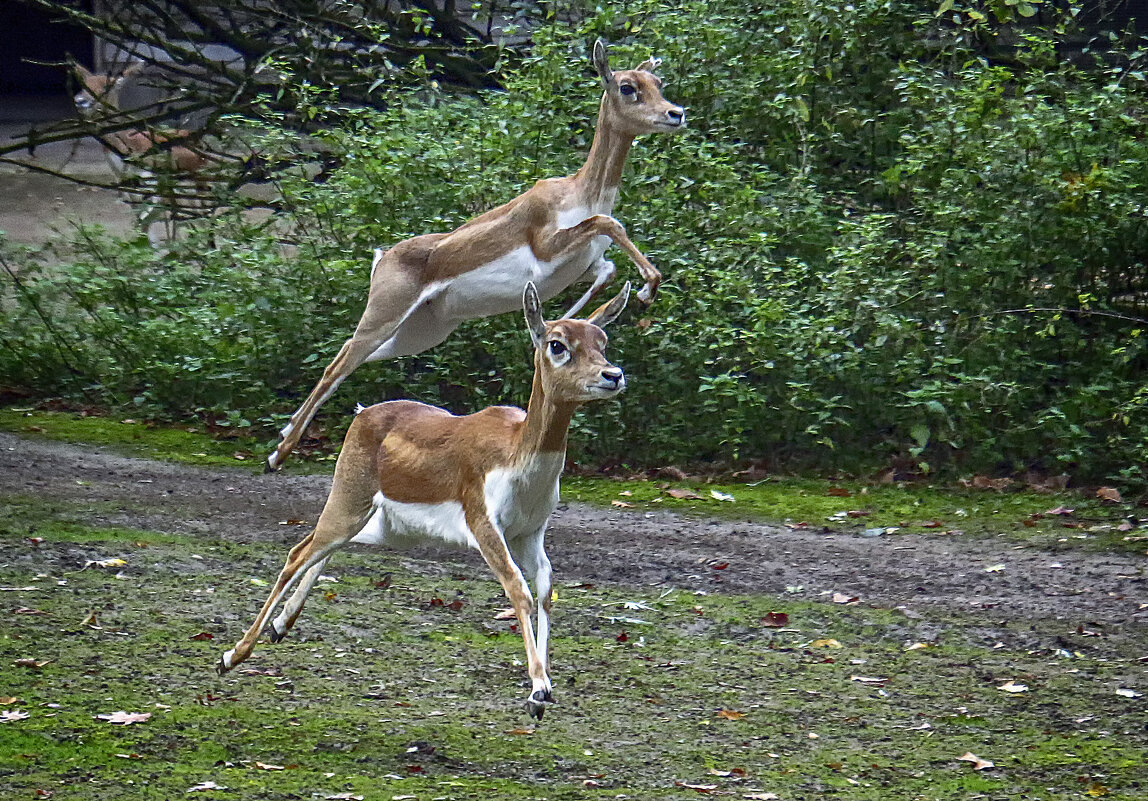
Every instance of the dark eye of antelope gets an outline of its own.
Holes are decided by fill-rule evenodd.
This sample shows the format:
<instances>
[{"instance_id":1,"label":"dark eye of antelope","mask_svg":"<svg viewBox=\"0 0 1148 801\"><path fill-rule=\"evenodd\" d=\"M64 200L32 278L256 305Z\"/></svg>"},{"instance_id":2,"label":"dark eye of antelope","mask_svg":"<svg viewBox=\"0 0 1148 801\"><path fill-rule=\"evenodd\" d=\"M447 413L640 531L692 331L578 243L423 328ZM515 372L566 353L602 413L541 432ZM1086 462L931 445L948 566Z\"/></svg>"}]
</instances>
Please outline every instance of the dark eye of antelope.
<instances>
[{"instance_id":1,"label":"dark eye of antelope","mask_svg":"<svg viewBox=\"0 0 1148 801\"><path fill-rule=\"evenodd\" d=\"M620 84L619 90L623 96L631 97L635 95L637 91L635 87L629 84Z\"/></svg>"},{"instance_id":2,"label":"dark eye of antelope","mask_svg":"<svg viewBox=\"0 0 1148 801\"><path fill-rule=\"evenodd\" d=\"M567 347L562 342L555 340L549 341L549 350L552 356L559 357L568 351Z\"/></svg>"}]
</instances>

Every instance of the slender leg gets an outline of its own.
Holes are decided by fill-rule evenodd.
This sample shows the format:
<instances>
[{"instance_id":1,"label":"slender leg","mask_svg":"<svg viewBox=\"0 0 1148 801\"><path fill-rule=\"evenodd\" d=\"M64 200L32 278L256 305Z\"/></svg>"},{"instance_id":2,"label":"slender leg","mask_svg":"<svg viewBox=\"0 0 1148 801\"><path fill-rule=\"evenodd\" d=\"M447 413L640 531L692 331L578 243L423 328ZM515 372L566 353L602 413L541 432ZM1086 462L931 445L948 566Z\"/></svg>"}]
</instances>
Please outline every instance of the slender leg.
<instances>
[{"instance_id":1,"label":"slender leg","mask_svg":"<svg viewBox=\"0 0 1148 801\"><path fill-rule=\"evenodd\" d=\"M535 255L546 262L560 259L565 253L587 246L595 236L607 236L628 254L643 277L645 284L638 293L638 298L644 303L652 302L661 281L661 274L654 266L638 249L628 237L622 224L615 219L605 215L594 215L569 228L553 230L540 236L532 245Z\"/></svg>"},{"instance_id":2,"label":"slender leg","mask_svg":"<svg viewBox=\"0 0 1148 801\"><path fill-rule=\"evenodd\" d=\"M335 358L326 368L321 379L281 432L282 441L268 458L268 470L276 470L296 446L320 407L325 403L347 377L387 341L411 313L437 291L435 287L424 286L401 269L388 269L388 265L378 263L384 255L379 255L372 269L372 284L367 306L352 338L346 341Z\"/></svg>"},{"instance_id":3,"label":"slender leg","mask_svg":"<svg viewBox=\"0 0 1148 801\"><path fill-rule=\"evenodd\" d=\"M270 624L271 631L270 638L271 642L276 643L282 641L293 626L300 615L307 597L331 557L327 557L307 570L279 614Z\"/></svg>"},{"instance_id":4,"label":"slender leg","mask_svg":"<svg viewBox=\"0 0 1148 801\"><path fill-rule=\"evenodd\" d=\"M545 527L532 535L516 542L511 550L516 562L520 565L526 579L534 585L537 614L536 649L541 660L544 674L549 676L548 644L550 629L550 615L552 604L552 567L544 549ZM543 701L552 702L551 688L547 686Z\"/></svg>"},{"instance_id":5,"label":"slender leg","mask_svg":"<svg viewBox=\"0 0 1148 801\"><path fill-rule=\"evenodd\" d=\"M600 290L604 286L614 279L616 272L616 267L612 261L601 258L594 264L595 277L591 286L569 310L562 317L567 318L573 318Z\"/></svg>"},{"instance_id":6,"label":"slender leg","mask_svg":"<svg viewBox=\"0 0 1148 801\"><path fill-rule=\"evenodd\" d=\"M532 681L532 687L526 703L528 712L531 716L541 720L547 702L551 694L551 683L539 652L531 618L533 606L529 585L508 549L501 532L497 530L487 514L484 501L464 501L466 520L480 546L480 552L502 586L515 611L525 648L529 675Z\"/></svg>"},{"instance_id":7,"label":"slender leg","mask_svg":"<svg viewBox=\"0 0 1148 801\"><path fill-rule=\"evenodd\" d=\"M364 463L364 449L368 447L357 433L362 430L352 424L337 464L331 492L314 529L291 550L274 586L255 620L235 646L221 656L216 670L221 674L230 670L249 657L271 613L298 579L305 574L304 584L312 584L330 555L345 545L361 530L373 514L372 500L376 479L372 472L362 470L359 466ZM296 617L301 609L303 598L293 598L288 608L297 603L299 607L292 611Z\"/></svg>"}]
</instances>

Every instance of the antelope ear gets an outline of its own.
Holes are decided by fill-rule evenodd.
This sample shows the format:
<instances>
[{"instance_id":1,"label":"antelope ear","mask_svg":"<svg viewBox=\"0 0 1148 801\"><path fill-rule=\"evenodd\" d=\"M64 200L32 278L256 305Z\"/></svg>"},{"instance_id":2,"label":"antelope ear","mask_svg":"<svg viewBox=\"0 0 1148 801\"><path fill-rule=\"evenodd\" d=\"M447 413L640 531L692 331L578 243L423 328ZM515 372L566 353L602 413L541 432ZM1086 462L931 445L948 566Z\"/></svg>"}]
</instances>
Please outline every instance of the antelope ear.
<instances>
[{"instance_id":1,"label":"antelope ear","mask_svg":"<svg viewBox=\"0 0 1148 801\"><path fill-rule=\"evenodd\" d=\"M527 282L524 292L523 301L524 314L528 329L533 343L536 348L540 347L545 340L546 328L542 313L541 302L536 288L533 282Z\"/></svg>"},{"instance_id":2,"label":"antelope ear","mask_svg":"<svg viewBox=\"0 0 1148 801\"><path fill-rule=\"evenodd\" d=\"M613 74L609 66L607 52L607 47L605 41L599 37L594 44L592 62L605 87L609 86L613 79Z\"/></svg>"},{"instance_id":3,"label":"antelope ear","mask_svg":"<svg viewBox=\"0 0 1148 801\"><path fill-rule=\"evenodd\" d=\"M631 284L628 280L618 295L598 308L587 319L586 321L603 329L619 316L626 306L631 292Z\"/></svg>"},{"instance_id":4,"label":"antelope ear","mask_svg":"<svg viewBox=\"0 0 1148 801\"><path fill-rule=\"evenodd\" d=\"M654 73L662 62L661 58L651 57L640 64L634 69Z\"/></svg>"}]
</instances>

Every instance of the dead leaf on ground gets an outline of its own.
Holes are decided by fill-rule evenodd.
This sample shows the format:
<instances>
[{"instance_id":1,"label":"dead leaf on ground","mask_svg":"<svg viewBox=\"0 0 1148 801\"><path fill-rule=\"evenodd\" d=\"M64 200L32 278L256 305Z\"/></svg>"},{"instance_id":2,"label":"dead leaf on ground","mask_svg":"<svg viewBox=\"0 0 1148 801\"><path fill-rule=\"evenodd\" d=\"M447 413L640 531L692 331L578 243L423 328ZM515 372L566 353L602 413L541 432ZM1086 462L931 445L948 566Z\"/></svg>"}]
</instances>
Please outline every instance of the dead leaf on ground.
<instances>
[{"instance_id":1,"label":"dead leaf on ground","mask_svg":"<svg viewBox=\"0 0 1148 801\"><path fill-rule=\"evenodd\" d=\"M54 660L39 660L32 658L22 658L14 661L15 666L39 671L45 666Z\"/></svg>"},{"instance_id":2,"label":"dead leaf on ground","mask_svg":"<svg viewBox=\"0 0 1148 801\"><path fill-rule=\"evenodd\" d=\"M624 501L616 500L611 500L611 506L619 508L633 508L633 504Z\"/></svg>"},{"instance_id":3,"label":"dead leaf on ground","mask_svg":"<svg viewBox=\"0 0 1148 801\"><path fill-rule=\"evenodd\" d=\"M721 709L714 715L716 717L728 720L739 720L746 717L746 713L739 711L728 709Z\"/></svg>"},{"instance_id":4,"label":"dead leaf on ground","mask_svg":"<svg viewBox=\"0 0 1148 801\"><path fill-rule=\"evenodd\" d=\"M1010 680L996 689L1010 693L1021 693L1026 692L1029 690L1028 686L1014 681L1015 680Z\"/></svg>"},{"instance_id":5,"label":"dead leaf on ground","mask_svg":"<svg viewBox=\"0 0 1148 801\"><path fill-rule=\"evenodd\" d=\"M515 736L523 736L532 735L535 733L535 729L531 728L516 728L505 731L505 734Z\"/></svg>"},{"instance_id":6,"label":"dead leaf on ground","mask_svg":"<svg viewBox=\"0 0 1148 801\"><path fill-rule=\"evenodd\" d=\"M285 770L284 766L280 766L272 764L263 763L256 760L255 764L256 768L263 770L272 771L276 771Z\"/></svg>"},{"instance_id":7,"label":"dead leaf on ground","mask_svg":"<svg viewBox=\"0 0 1148 801\"><path fill-rule=\"evenodd\" d=\"M811 647L816 648L839 649L844 648L841 642L832 638L814 639L810 644Z\"/></svg>"},{"instance_id":8,"label":"dead leaf on ground","mask_svg":"<svg viewBox=\"0 0 1148 801\"><path fill-rule=\"evenodd\" d=\"M710 793L718 789L718 785L714 784L693 784L680 781L675 781L675 786L696 791L702 793Z\"/></svg>"},{"instance_id":9,"label":"dead leaf on ground","mask_svg":"<svg viewBox=\"0 0 1148 801\"><path fill-rule=\"evenodd\" d=\"M889 680L887 677L871 677L856 675L851 675L850 680L869 686L884 686Z\"/></svg>"},{"instance_id":10,"label":"dead leaf on ground","mask_svg":"<svg viewBox=\"0 0 1148 801\"><path fill-rule=\"evenodd\" d=\"M97 715L96 718L111 723L121 725L129 725L148 721L153 713L130 713L121 710L110 714Z\"/></svg>"},{"instance_id":11,"label":"dead leaf on ground","mask_svg":"<svg viewBox=\"0 0 1148 801\"><path fill-rule=\"evenodd\" d=\"M10 696L0 696L0 706L8 706L16 703L20 700L18 697Z\"/></svg>"},{"instance_id":12,"label":"dead leaf on ground","mask_svg":"<svg viewBox=\"0 0 1148 801\"><path fill-rule=\"evenodd\" d=\"M975 770L983 770L995 767L995 765L992 761L981 758L967 751L964 755L955 758L959 761L966 761L972 763Z\"/></svg>"},{"instance_id":13,"label":"dead leaf on ground","mask_svg":"<svg viewBox=\"0 0 1148 801\"><path fill-rule=\"evenodd\" d=\"M126 559L118 558L108 558L110 559L92 560L88 560L81 569L86 569L89 567L94 567L105 568L118 567L127 565Z\"/></svg>"},{"instance_id":14,"label":"dead leaf on ground","mask_svg":"<svg viewBox=\"0 0 1148 801\"><path fill-rule=\"evenodd\" d=\"M1099 487L1096 492L1096 496L1102 500L1115 503L1122 503L1122 497L1120 493L1116 488L1110 487Z\"/></svg>"},{"instance_id":15,"label":"dead leaf on ground","mask_svg":"<svg viewBox=\"0 0 1148 801\"><path fill-rule=\"evenodd\" d=\"M1008 487L1013 483L1011 478L1005 477L993 479L982 475L976 475L969 481L963 479L959 482L964 486L979 489L989 489L998 491L1002 491Z\"/></svg>"},{"instance_id":16,"label":"dead leaf on ground","mask_svg":"<svg viewBox=\"0 0 1148 801\"><path fill-rule=\"evenodd\" d=\"M1070 516L1074 513L1074 509L1068 508L1062 505L1053 509L1047 510L1044 514L1048 515L1063 516Z\"/></svg>"},{"instance_id":17,"label":"dead leaf on ground","mask_svg":"<svg viewBox=\"0 0 1148 801\"><path fill-rule=\"evenodd\" d=\"M692 490L680 488L670 488L665 490L665 494L669 495L676 499L685 499L698 500L702 499L702 496Z\"/></svg>"},{"instance_id":18,"label":"dead leaf on ground","mask_svg":"<svg viewBox=\"0 0 1148 801\"><path fill-rule=\"evenodd\" d=\"M213 790L226 790L227 788L212 781L205 781L190 788L185 792L188 793L203 792Z\"/></svg>"},{"instance_id":19,"label":"dead leaf on ground","mask_svg":"<svg viewBox=\"0 0 1148 801\"><path fill-rule=\"evenodd\" d=\"M848 497L852 495L851 491L842 487L829 487L826 493L828 496L835 497Z\"/></svg>"},{"instance_id":20,"label":"dead leaf on ground","mask_svg":"<svg viewBox=\"0 0 1148 801\"><path fill-rule=\"evenodd\" d=\"M189 640L196 641L214 640L214 635L209 632L200 632L190 637Z\"/></svg>"},{"instance_id":21,"label":"dead leaf on ground","mask_svg":"<svg viewBox=\"0 0 1148 801\"><path fill-rule=\"evenodd\" d=\"M777 794L770 792L765 792L761 793L753 793L745 794L741 797L750 801L775 801L780 798Z\"/></svg>"},{"instance_id":22,"label":"dead leaf on ground","mask_svg":"<svg viewBox=\"0 0 1148 801\"><path fill-rule=\"evenodd\" d=\"M834 592L832 599L833 603L840 604L856 604L860 600L858 596L852 596L838 592Z\"/></svg>"},{"instance_id":23,"label":"dead leaf on ground","mask_svg":"<svg viewBox=\"0 0 1148 801\"><path fill-rule=\"evenodd\" d=\"M918 650L928 648L933 646L929 643L921 642L917 642L907 646L904 650L909 651Z\"/></svg>"},{"instance_id":24,"label":"dead leaf on ground","mask_svg":"<svg viewBox=\"0 0 1148 801\"><path fill-rule=\"evenodd\" d=\"M1119 688L1115 691L1118 696L1128 698L1138 698L1144 694L1128 688Z\"/></svg>"},{"instance_id":25,"label":"dead leaf on ground","mask_svg":"<svg viewBox=\"0 0 1148 801\"><path fill-rule=\"evenodd\" d=\"M711 489L710 494L713 499L720 501L734 502L735 498L733 495L721 492L715 489Z\"/></svg>"},{"instance_id":26,"label":"dead leaf on ground","mask_svg":"<svg viewBox=\"0 0 1148 801\"><path fill-rule=\"evenodd\" d=\"M365 796L355 794L348 792L341 793L325 796L326 801L364 801Z\"/></svg>"},{"instance_id":27,"label":"dead leaf on ground","mask_svg":"<svg viewBox=\"0 0 1148 801\"><path fill-rule=\"evenodd\" d=\"M29 713L18 709L0 711L0 723L13 722L26 719L30 717Z\"/></svg>"},{"instance_id":28,"label":"dead leaf on ground","mask_svg":"<svg viewBox=\"0 0 1148 801\"><path fill-rule=\"evenodd\" d=\"M787 613L781 612L774 612L770 611L761 620L762 626L773 628L781 628L787 626L789 622L789 617Z\"/></svg>"},{"instance_id":29,"label":"dead leaf on ground","mask_svg":"<svg viewBox=\"0 0 1148 801\"><path fill-rule=\"evenodd\" d=\"M673 465L669 465L658 469L656 473L657 476L679 481L684 481L688 480L688 475L681 469Z\"/></svg>"}]
</instances>

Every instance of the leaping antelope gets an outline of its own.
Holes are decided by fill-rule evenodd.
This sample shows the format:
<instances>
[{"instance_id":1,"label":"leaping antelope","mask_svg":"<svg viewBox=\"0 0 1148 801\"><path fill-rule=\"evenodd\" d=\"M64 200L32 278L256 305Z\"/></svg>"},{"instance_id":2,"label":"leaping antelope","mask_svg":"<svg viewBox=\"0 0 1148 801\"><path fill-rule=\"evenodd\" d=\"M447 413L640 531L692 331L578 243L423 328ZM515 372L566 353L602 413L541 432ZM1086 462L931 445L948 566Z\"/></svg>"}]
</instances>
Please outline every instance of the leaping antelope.
<instances>
[{"instance_id":1,"label":"leaping antelope","mask_svg":"<svg viewBox=\"0 0 1148 801\"><path fill-rule=\"evenodd\" d=\"M660 80L653 72L661 61L651 58L632 70L610 71L605 45L600 39L593 48L593 64L605 86L594 140L584 165L572 176L540 180L521 196L468 222L453 232L420 235L374 254L367 305L352 337L346 341L315 387L280 433L282 440L267 461L269 470L276 470L295 447L317 411L353 371L363 363L420 353L444 341L463 321L508 312L517 307L519 287L533 280L543 300L553 297L580 279L592 279L591 286L565 315L572 317L615 275L615 265L602 257L611 242L620 246L634 262L646 283L637 295L644 303L653 301L662 275L629 239L621 223L611 216L626 157L637 134L682 131L686 126L684 109L663 99Z\"/></svg>"},{"instance_id":2,"label":"leaping antelope","mask_svg":"<svg viewBox=\"0 0 1148 801\"><path fill-rule=\"evenodd\" d=\"M271 641L280 641L296 622L308 594L332 554L349 543L408 544L437 539L478 549L511 600L524 641L532 687L527 700L528 713L539 720L552 697L548 668L549 613L551 606L551 566L544 549L545 528L559 498L559 480L564 464L568 430L574 412L586 401L615 397L625 386L623 371L605 359L606 336L601 328L614 320L626 306L630 290L629 281L619 294L584 320L543 321L539 294L533 283L527 283L522 302L534 350L535 373L527 411L498 405L461 418L439 408L407 400L387 401L362 410L351 424L337 462L331 491L314 530L293 548L256 620L232 649L222 654L216 669L222 674L247 659L272 612L295 583L299 584L271 625ZM534 607L528 582L533 580L537 609L537 634L530 619Z\"/></svg>"}]
</instances>

